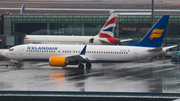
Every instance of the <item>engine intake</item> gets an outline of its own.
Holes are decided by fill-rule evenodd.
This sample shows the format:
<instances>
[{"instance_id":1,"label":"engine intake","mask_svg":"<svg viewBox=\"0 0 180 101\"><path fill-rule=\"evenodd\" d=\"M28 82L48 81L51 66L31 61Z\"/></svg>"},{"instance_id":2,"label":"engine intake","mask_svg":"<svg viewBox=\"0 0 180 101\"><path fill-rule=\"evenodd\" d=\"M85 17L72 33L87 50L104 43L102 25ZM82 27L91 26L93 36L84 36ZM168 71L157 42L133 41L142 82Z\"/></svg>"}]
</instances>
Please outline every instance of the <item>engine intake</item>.
<instances>
[{"instance_id":1,"label":"engine intake","mask_svg":"<svg viewBox=\"0 0 180 101\"><path fill-rule=\"evenodd\" d=\"M49 58L49 62L50 66L56 66L65 67L68 63L69 62L65 59L67 58L55 56L53 56Z\"/></svg>"}]
</instances>

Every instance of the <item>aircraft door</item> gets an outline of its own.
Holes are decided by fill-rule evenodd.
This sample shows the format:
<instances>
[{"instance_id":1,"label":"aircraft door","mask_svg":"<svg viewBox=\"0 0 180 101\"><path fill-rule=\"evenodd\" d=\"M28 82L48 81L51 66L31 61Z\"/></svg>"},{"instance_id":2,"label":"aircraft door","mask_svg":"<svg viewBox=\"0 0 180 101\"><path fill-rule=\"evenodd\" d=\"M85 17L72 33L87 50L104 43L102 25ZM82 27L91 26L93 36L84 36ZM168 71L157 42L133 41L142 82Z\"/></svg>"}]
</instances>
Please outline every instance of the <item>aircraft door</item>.
<instances>
[{"instance_id":1,"label":"aircraft door","mask_svg":"<svg viewBox=\"0 0 180 101\"><path fill-rule=\"evenodd\" d=\"M134 58L138 58L138 49L134 49L133 56L134 54Z\"/></svg>"},{"instance_id":2,"label":"aircraft door","mask_svg":"<svg viewBox=\"0 0 180 101\"><path fill-rule=\"evenodd\" d=\"M89 44L93 44L94 40L94 38L90 38L92 39L89 39Z\"/></svg>"},{"instance_id":3,"label":"aircraft door","mask_svg":"<svg viewBox=\"0 0 180 101\"><path fill-rule=\"evenodd\" d=\"M22 47L20 47L19 50L19 55L23 55L24 48Z\"/></svg>"}]
</instances>

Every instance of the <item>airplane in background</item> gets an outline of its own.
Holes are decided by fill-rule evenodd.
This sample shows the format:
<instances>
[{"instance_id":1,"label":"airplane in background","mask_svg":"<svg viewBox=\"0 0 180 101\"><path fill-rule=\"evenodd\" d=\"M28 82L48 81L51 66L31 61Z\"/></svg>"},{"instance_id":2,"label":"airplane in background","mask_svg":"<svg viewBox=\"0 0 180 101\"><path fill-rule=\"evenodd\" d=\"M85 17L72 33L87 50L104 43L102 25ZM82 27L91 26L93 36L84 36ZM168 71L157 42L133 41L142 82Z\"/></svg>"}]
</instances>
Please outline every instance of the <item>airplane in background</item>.
<instances>
[{"instance_id":1,"label":"airplane in background","mask_svg":"<svg viewBox=\"0 0 180 101\"><path fill-rule=\"evenodd\" d=\"M27 44L31 43L34 44L89 44L100 45L104 45L119 44L121 42L131 41L133 39L128 39L120 40L116 38L114 38L114 32L116 25L117 18L118 14L116 13L112 13L109 18L106 22L103 27L100 31L96 36L65 36L57 35L59 36L55 35L26 35L26 37L24 39L24 43Z\"/></svg>"},{"instance_id":2,"label":"airplane in background","mask_svg":"<svg viewBox=\"0 0 180 101\"><path fill-rule=\"evenodd\" d=\"M28 44L15 46L11 48L7 51L3 52L3 56L10 59L18 61L44 61L49 61L50 66L55 66L64 67L68 65L78 65L79 70L84 68L84 63L86 64L86 68L91 68L91 63L113 63L128 62L151 57L159 55L166 52L171 48L178 46L176 45L166 47L162 47L163 40L168 22L169 18L169 15L163 15L158 21L149 31L145 36L143 39L138 42L130 44L124 45L126 46L100 45L65 45L45 44ZM19 62L19 66L20 66L20 62Z\"/></svg>"},{"instance_id":3,"label":"airplane in background","mask_svg":"<svg viewBox=\"0 0 180 101\"><path fill-rule=\"evenodd\" d=\"M20 14L24 14L25 8L25 4L22 4L22 5L21 9Z\"/></svg>"}]
</instances>

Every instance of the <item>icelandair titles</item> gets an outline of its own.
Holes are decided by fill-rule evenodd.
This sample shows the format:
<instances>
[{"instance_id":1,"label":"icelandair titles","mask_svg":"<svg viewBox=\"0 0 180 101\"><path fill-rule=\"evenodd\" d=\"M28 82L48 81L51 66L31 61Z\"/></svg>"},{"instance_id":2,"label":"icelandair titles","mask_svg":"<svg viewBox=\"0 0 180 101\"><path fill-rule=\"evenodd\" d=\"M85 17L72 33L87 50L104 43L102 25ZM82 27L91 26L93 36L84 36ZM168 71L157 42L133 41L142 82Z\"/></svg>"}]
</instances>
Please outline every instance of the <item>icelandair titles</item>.
<instances>
[{"instance_id":1,"label":"icelandair titles","mask_svg":"<svg viewBox=\"0 0 180 101\"><path fill-rule=\"evenodd\" d=\"M59 48L57 47L38 47L28 46L27 49L30 50L57 50Z\"/></svg>"}]
</instances>

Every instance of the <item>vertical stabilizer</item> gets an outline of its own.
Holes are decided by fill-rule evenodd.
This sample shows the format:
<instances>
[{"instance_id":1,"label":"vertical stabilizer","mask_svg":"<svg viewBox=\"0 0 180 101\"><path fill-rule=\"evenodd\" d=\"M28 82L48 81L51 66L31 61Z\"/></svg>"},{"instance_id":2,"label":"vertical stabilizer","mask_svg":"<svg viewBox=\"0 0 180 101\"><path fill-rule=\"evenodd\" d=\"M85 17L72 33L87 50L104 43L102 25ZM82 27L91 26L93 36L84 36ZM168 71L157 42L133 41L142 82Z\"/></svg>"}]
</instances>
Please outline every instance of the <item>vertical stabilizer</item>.
<instances>
[{"instance_id":1,"label":"vertical stabilizer","mask_svg":"<svg viewBox=\"0 0 180 101\"><path fill-rule=\"evenodd\" d=\"M20 14L24 14L25 7L25 3L24 5L23 3L21 9Z\"/></svg>"},{"instance_id":2,"label":"vertical stabilizer","mask_svg":"<svg viewBox=\"0 0 180 101\"><path fill-rule=\"evenodd\" d=\"M169 15L163 15L149 31L145 36L143 39L138 42L126 45L127 46L134 46L149 47L161 47L163 42L164 34L165 36L166 28L168 23L169 17Z\"/></svg>"},{"instance_id":3,"label":"vertical stabilizer","mask_svg":"<svg viewBox=\"0 0 180 101\"><path fill-rule=\"evenodd\" d=\"M116 26L117 18L118 14L116 13L112 13L109 18L104 25L98 34L99 37L102 38L110 37L114 37L114 31Z\"/></svg>"}]
</instances>

